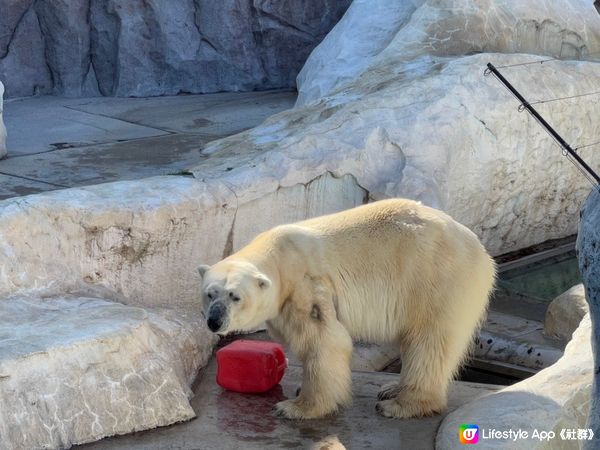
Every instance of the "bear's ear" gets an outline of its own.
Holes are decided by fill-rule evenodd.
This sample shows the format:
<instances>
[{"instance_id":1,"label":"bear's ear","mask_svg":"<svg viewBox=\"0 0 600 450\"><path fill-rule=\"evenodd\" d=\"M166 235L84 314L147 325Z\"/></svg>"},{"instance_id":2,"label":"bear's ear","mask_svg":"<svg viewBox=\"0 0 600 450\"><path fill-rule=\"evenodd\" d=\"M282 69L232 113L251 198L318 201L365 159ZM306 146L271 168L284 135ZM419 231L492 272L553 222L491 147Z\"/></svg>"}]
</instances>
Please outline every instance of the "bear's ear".
<instances>
[{"instance_id":1,"label":"bear's ear","mask_svg":"<svg viewBox=\"0 0 600 450\"><path fill-rule=\"evenodd\" d=\"M271 280L265 275L261 273L256 274L256 278L258 282L258 286L262 289L268 289L272 284Z\"/></svg>"},{"instance_id":2,"label":"bear's ear","mask_svg":"<svg viewBox=\"0 0 600 450\"><path fill-rule=\"evenodd\" d=\"M205 272L209 270L210 270L211 266L202 264L197 268L199 269L197 269L201 277L204 277Z\"/></svg>"}]
</instances>

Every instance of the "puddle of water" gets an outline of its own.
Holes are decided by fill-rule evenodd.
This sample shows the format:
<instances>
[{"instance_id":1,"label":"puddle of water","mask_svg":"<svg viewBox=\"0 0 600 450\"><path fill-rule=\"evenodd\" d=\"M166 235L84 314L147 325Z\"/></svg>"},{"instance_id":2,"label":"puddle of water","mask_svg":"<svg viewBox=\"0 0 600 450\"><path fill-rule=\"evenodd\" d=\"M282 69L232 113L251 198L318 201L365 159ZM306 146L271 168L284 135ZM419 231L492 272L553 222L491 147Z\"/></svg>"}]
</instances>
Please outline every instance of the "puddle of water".
<instances>
[{"instance_id":1,"label":"puddle of water","mask_svg":"<svg viewBox=\"0 0 600 450\"><path fill-rule=\"evenodd\" d=\"M525 295L531 297L542 300L550 301L576 284L581 283L581 277L579 272L577 259L574 250L560 255L551 257L540 261L534 262L523 267L515 268L500 274L499 285L517 294Z\"/></svg>"}]
</instances>

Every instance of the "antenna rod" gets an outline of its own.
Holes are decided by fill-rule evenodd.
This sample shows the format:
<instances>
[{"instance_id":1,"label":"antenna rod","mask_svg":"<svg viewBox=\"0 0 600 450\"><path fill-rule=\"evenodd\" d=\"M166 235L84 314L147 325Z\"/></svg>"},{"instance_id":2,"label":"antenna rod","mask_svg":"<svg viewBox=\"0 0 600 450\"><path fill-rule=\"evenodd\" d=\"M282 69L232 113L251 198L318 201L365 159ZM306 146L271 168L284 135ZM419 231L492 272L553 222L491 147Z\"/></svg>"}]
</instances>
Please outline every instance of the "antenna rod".
<instances>
[{"instance_id":1,"label":"antenna rod","mask_svg":"<svg viewBox=\"0 0 600 450\"><path fill-rule=\"evenodd\" d=\"M521 103L522 107L528 111L546 130L577 162L588 174L592 176L596 183L600 185L600 177L591 168L552 127L548 123L511 84L495 67L492 63L488 63L487 65L489 72L493 73L496 77Z\"/></svg>"}]
</instances>

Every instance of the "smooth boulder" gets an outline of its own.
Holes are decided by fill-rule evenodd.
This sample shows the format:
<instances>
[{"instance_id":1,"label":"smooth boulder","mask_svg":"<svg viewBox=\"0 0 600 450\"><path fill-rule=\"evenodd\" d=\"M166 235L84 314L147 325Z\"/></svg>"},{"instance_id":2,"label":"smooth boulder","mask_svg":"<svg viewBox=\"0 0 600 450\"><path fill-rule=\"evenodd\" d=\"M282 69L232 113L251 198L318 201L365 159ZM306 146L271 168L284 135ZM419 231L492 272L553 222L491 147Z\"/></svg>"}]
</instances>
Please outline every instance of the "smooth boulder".
<instances>
[{"instance_id":1,"label":"smooth boulder","mask_svg":"<svg viewBox=\"0 0 600 450\"><path fill-rule=\"evenodd\" d=\"M590 311L585 296L585 290L583 284L578 284L568 290L554 299L548 307L544 322L544 332L547 336L556 337L564 341L569 341L573 333L578 326L584 316Z\"/></svg>"},{"instance_id":2,"label":"smooth boulder","mask_svg":"<svg viewBox=\"0 0 600 450\"><path fill-rule=\"evenodd\" d=\"M351 86L357 78L369 76L371 72L392 71L402 78L405 65L425 55L458 57L476 53L527 53L562 59L596 60L600 49L600 17L591 1L583 0L570 0L566 3L555 0L536 0L524 2L519 0L493 1L460 0L454 1L416 0L393 2L385 0L355 0L346 13L324 40L312 53L298 76L298 105L304 105Z\"/></svg>"},{"instance_id":3,"label":"smooth boulder","mask_svg":"<svg viewBox=\"0 0 600 450\"><path fill-rule=\"evenodd\" d=\"M93 441L108 436L163 426L193 418L195 414L189 403L191 393L190 386L199 368L205 365L211 354L215 338L200 322L169 310L147 310L101 299L63 296L54 298L20 297L0 300L0 440L3 448L15 450L68 448L72 445Z\"/></svg>"},{"instance_id":4,"label":"smooth boulder","mask_svg":"<svg viewBox=\"0 0 600 450\"><path fill-rule=\"evenodd\" d=\"M460 449L465 446L459 442L459 428L461 424L477 424L479 428L479 445L487 449L504 449L509 448L514 450L551 449L579 449L579 441L563 441L560 436L562 429L585 429L587 416L591 400L593 372L593 362L590 339L591 333L591 322L588 314L582 321L565 350L563 357L553 365L539 372L530 378L468 403L447 415L439 429L436 440L436 448L447 450ZM532 433L536 430L540 431L555 432L555 438L550 441L536 440ZM512 440L508 435L509 430L517 431L522 430L528 433L528 438ZM506 431L506 436L491 438L491 430Z\"/></svg>"}]
</instances>

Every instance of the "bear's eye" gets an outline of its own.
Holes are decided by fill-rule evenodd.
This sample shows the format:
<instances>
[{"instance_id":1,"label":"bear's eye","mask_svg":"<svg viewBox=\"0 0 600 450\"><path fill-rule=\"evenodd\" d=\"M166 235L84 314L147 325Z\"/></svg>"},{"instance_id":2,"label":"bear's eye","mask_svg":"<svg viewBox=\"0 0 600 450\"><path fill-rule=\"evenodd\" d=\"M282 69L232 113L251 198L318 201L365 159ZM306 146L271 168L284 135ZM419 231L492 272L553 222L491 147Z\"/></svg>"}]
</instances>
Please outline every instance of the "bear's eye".
<instances>
[{"instance_id":1,"label":"bear's eye","mask_svg":"<svg viewBox=\"0 0 600 450\"><path fill-rule=\"evenodd\" d=\"M208 299L212 300L213 299L213 295L212 293L208 293L207 295Z\"/></svg>"},{"instance_id":2,"label":"bear's eye","mask_svg":"<svg viewBox=\"0 0 600 450\"><path fill-rule=\"evenodd\" d=\"M236 302L240 301L240 297L236 295L232 292L229 293L229 297L232 301Z\"/></svg>"}]
</instances>

